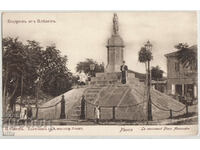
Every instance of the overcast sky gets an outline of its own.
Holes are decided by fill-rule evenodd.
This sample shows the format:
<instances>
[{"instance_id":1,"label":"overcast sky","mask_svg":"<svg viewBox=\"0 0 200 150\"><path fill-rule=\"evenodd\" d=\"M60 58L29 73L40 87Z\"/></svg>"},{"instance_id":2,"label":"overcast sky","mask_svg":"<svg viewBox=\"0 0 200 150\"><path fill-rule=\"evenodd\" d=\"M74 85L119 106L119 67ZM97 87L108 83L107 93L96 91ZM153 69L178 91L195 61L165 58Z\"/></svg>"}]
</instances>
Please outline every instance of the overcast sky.
<instances>
[{"instance_id":1,"label":"overcast sky","mask_svg":"<svg viewBox=\"0 0 200 150\"><path fill-rule=\"evenodd\" d=\"M67 55L69 60L67 66L73 72L75 72L75 68L77 63L84 60L86 58L92 58L97 61L107 63L107 53L106 44L112 33L112 26L113 12L78 12L74 13L7 13L3 14L3 37L9 36L14 37L18 36L20 40L24 42L27 40L35 40L39 42L44 46L55 43L58 49L60 49L62 55ZM191 45L197 44L197 19L196 12L117 12L119 23L119 32L125 43L124 58L129 68L129 69L140 72L145 72L144 64L138 63L138 52L148 39L153 45L153 58L152 65L154 66L159 65L166 73L166 59L163 54L175 51L174 45L180 42L185 42ZM36 20L38 19L55 20L56 23L8 23L8 18L10 21L19 20Z\"/></svg>"}]
</instances>

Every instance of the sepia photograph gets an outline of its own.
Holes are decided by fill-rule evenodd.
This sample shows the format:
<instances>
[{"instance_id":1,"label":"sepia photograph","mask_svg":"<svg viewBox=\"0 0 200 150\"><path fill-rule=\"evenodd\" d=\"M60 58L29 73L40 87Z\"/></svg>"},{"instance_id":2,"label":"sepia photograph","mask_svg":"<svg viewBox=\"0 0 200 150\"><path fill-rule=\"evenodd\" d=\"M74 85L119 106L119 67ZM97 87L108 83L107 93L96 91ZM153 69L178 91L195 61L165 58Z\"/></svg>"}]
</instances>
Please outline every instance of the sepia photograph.
<instances>
[{"instance_id":1,"label":"sepia photograph","mask_svg":"<svg viewBox=\"0 0 200 150\"><path fill-rule=\"evenodd\" d=\"M137 134L132 127L142 127L138 130L144 130L164 132L164 130L181 132L189 134L191 125L191 134L198 134L198 76L197 72L198 68L197 63L198 36L197 11L114 11L76 11L72 12L2 12L2 80L2 127L6 135L15 135L15 132L23 130L19 127L28 127L28 131L22 135L29 135L29 132L39 132L43 130L58 132L63 136L67 130L74 130L73 135L77 132L84 132L77 135L83 135L91 129L97 126L91 135L115 135L115 127L119 127L119 133ZM7 132L11 126L13 132ZM48 126L52 128L44 128ZM35 127L39 127L37 131Z\"/></svg>"}]
</instances>

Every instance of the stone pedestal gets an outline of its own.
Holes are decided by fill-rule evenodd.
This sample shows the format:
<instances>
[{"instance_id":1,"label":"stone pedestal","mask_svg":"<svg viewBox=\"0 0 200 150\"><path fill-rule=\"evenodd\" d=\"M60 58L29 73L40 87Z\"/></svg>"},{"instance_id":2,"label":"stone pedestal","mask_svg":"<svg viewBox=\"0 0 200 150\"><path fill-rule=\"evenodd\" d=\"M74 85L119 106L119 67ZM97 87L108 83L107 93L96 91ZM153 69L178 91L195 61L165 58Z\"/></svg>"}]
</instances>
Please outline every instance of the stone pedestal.
<instances>
[{"instance_id":1,"label":"stone pedestal","mask_svg":"<svg viewBox=\"0 0 200 150\"><path fill-rule=\"evenodd\" d=\"M96 73L96 77L92 77L91 80L90 85L105 86L111 84L117 84L117 83L121 84L121 72L113 72L109 73L108 72L104 73ZM139 79L135 78L135 74L133 73L128 73L127 82L127 83L131 83L131 82L136 80L139 81L137 80Z\"/></svg>"},{"instance_id":2,"label":"stone pedestal","mask_svg":"<svg viewBox=\"0 0 200 150\"><path fill-rule=\"evenodd\" d=\"M120 82L121 74L120 72L113 72L111 73L96 73L96 77L92 77L91 80L90 84L93 85L102 85L102 86L110 84L114 84L118 82Z\"/></svg>"},{"instance_id":3,"label":"stone pedestal","mask_svg":"<svg viewBox=\"0 0 200 150\"><path fill-rule=\"evenodd\" d=\"M106 67L106 72L120 72L120 67L123 63L123 50L124 46L122 38L118 34L114 34L114 36L113 34L109 40L108 39L107 50L107 57L108 63Z\"/></svg>"}]
</instances>

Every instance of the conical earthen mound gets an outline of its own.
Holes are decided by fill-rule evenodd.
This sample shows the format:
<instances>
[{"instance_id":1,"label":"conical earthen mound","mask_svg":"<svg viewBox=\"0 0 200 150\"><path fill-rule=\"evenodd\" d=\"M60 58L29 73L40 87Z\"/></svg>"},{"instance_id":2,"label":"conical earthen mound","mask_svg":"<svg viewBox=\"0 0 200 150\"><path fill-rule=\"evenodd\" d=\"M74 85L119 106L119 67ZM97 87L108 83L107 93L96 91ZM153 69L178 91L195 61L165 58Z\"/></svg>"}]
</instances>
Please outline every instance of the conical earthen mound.
<instances>
[{"instance_id":1,"label":"conical earthen mound","mask_svg":"<svg viewBox=\"0 0 200 150\"><path fill-rule=\"evenodd\" d=\"M64 93L66 104L66 113L67 119L80 119L80 110L81 98L84 94L87 102L86 107L86 119L95 119L94 109L95 105L99 105L101 109L101 120L108 120L113 119L113 109L115 109L114 115L114 119L119 120L132 120L139 121L146 120L147 116L147 104L146 95L145 91L146 91L144 84L136 80L129 82L129 84L123 85L119 83L111 85L101 86L96 85L90 86L83 88L74 89L65 93ZM183 104L172 98L163 93L160 93L159 91L151 89L152 108L153 120L165 119L169 118L170 114L170 109L173 110L173 117L185 113L185 109L179 112L176 112L184 108ZM41 107L45 107L52 106L58 104L54 107L39 109L39 115L38 115L40 119L59 119L60 115L60 105L59 101L61 100L61 96L59 96L42 105Z\"/></svg>"}]
</instances>

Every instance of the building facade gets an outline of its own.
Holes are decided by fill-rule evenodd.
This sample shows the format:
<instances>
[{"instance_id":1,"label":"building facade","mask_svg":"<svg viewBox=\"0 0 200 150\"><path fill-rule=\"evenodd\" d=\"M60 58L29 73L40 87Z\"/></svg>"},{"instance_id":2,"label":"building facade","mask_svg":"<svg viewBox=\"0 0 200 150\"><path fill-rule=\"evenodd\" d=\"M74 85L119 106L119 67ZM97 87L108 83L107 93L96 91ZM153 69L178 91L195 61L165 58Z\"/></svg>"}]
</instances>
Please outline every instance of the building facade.
<instances>
[{"instance_id":1,"label":"building facade","mask_svg":"<svg viewBox=\"0 0 200 150\"><path fill-rule=\"evenodd\" d=\"M190 97L193 99L197 99L197 70L192 67L187 68L185 67L178 61L177 56L177 51L165 55L165 56L167 59L167 93L176 97L177 98L189 96ZM192 47L193 49L197 50L197 46L196 45Z\"/></svg>"}]
</instances>

